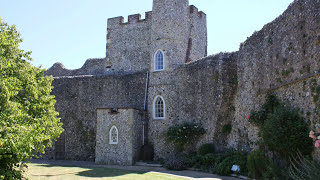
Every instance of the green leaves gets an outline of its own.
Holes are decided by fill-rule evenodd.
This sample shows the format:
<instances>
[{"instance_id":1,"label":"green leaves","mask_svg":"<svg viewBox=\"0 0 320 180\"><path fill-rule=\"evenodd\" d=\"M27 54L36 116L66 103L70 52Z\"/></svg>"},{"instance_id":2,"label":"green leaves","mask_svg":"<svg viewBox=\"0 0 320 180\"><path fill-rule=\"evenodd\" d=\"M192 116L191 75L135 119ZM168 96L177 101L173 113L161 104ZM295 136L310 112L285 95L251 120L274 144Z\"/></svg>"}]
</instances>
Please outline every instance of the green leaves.
<instances>
[{"instance_id":1,"label":"green leaves","mask_svg":"<svg viewBox=\"0 0 320 180\"><path fill-rule=\"evenodd\" d=\"M58 114L54 108L55 101L54 96L50 95L52 88L53 77L44 77L44 70L30 65L31 58L30 56L31 52L25 52L19 49L19 44L22 40L14 25L10 26L0 20L0 169L0 174L4 174L5 179L20 179L21 175L16 169L16 166L27 159L32 157L39 153L44 153L45 148L51 146L53 140L57 139L63 131Z\"/></svg>"},{"instance_id":2,"label":"green leaves","mask_svg":"<svg viewBox=\"0 0 320 180\"><path fill-rule=\"evenodd\" d=\"M251 113L251 117L249 121L257 125L260 129L262 134L262 138L264 143L269 149L269 150L277 152L285 158L288 159L290 156L300 150L303 155L308 155L312 153L313 148L311 139L308 137L309 133L308 125L307 124L300 115L298 110L291 107L279 101L277 97L269 94L266 98L266 102L263 106L261 110L256 112Z\"/></svg>"},{"instance_id":3,"label":"green leaves","mask_svg":"<svg viewBox=\"0 0 320 180\"><path fill-rule=\"evenodd\" d=\"M198 138L202 135L205 134L205 130L202 126L202 125L195 122L184 122L184 123L176 125L170 127L166 133L167 142L168 141L172 142L175 144L179 151L182 151L185 145L187 144L191 144Z\"/></svg>"}]
</instances>

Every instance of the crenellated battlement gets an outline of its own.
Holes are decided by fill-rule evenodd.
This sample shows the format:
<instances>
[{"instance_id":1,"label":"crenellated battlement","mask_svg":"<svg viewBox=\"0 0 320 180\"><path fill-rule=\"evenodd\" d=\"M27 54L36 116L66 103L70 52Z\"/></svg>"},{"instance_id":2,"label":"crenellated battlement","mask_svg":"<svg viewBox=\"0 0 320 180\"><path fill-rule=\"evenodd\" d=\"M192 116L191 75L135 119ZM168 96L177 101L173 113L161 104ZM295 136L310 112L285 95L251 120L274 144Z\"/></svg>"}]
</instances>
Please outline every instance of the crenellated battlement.
<instances>
[{"instance_id":1,"label":"crenellated battlement","mask_svg":"<svg viewBox=\"0 0 320 180\"><path fill-rule=\"evenodd\" d=\"M152 11L150 11L145 13L145 19L141 19L141 14L137 14L129 15L128 18L128 22L124 22L124 17L122 16L111 18L108 19L108 27L115 27L123 25L134 24L138 23L151 21Z\"/></svg>"},{"instance_id":2,"label":"crenellated battlement","mask_svg":"<svg viewBox=\"0 0 320 180\"><path fill-rule=\"evenodd\" d=\"M198 11L198 8L193 5L188 6L190 7L190 14L192 14L196 15L201 18L204 17L206 17L206 14L202 11Z\"/></svg>"}]
</instances>

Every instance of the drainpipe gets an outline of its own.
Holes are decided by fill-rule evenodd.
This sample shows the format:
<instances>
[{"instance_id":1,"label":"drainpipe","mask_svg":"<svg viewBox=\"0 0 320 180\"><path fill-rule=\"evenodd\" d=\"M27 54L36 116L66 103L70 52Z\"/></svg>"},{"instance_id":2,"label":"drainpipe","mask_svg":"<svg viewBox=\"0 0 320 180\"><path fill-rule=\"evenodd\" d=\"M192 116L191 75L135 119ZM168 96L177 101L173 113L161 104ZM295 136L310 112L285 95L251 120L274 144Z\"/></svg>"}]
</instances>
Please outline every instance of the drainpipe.
<instances>
[{"instance_id":1,"label":"drainpipe","mask_svg":"<svg viewBox=\"0 0 320 180\"><path fill-rule=\"evenodd\" d=\"M149 77L149 70L147 73L146 83L145 88L145 92L144 107L145 112L147 108L147 97L148 93L147 95L148 91Z\"/></svg>"},{"instance_id":2,"label":"drainpipe","mask_svg":"<svg viewBox=\"0 0 320 180\"><path fill-rule=\"evenodd\" d=\"M147 104L148 92L149 76L149 71L147 71L146 83L145 87L145 91L144 106L144 111L148 110L147 109ZM145 131L146 119L146 117L142 123L142 129L143 127L142 132L142 145L146 144L145 143Z\"/></svg>"}]
</instances>

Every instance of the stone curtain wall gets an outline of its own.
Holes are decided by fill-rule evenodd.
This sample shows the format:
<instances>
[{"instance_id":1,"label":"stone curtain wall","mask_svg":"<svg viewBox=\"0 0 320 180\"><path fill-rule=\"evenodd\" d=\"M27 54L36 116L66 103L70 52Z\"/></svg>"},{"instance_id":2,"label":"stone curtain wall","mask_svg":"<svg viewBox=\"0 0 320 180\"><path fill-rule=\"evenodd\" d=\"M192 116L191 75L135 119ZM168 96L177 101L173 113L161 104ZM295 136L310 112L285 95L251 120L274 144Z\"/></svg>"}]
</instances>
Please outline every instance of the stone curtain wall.
<instances>
[{"instance_id":1,"label":"stone curtain wall","mask_svg":"<svg viewBox=\"0 0 320 180\"><path fill-rule=\"evenodd\" d=\"M156 157L165 157L174 152L172 145L165 142L165 138L164 134L170 126L176 123L180 123L186 121L194 121L202 123L207 131L206 135L198 142L194 142L196 146L204 143L215 142L219 148L226 145L225 137L221 136L222 126L233 121L233 115L234 109L232 105L235 92L237 89L236 64L232 58L233 54L219 54L219 55L208 57L189 64L177 69L175 72L164 77L168 79L166 84L162 83L155 78L150 85L149 92L149 140L154 146ZM166 120L153 120L152 113L152 101L157 94L163 96L166 104Z\"/></svg>"},{"instance_id":2,"label":"stone curtain wall","mask_svg":"<svg viewBox=\"0 0 320 180\"><path fill-rule=\"evenodd\" d=\"M229 137L229 146L248 150L256 147L258 129L250 124L246 118L251 111L259 109L263 103L266 92L274 92L283 100L291 104L297 108L300 108L311 128L319 130L319 103L318 96L320 91L316 91L320 80L318 74L320 71L320 0L295 0L284 13L272 22L264 26L262 30L256 32L241 45L240 50L236 53L236 57L238 66L238 76L239 86L236 95L235 107L236 111L232 133Z\"/></svg>"},{"instance_id":3,"label":"stone curtain wall","mask_svg":"<svg viewBox=\"0 0 320 180\"><path fill-rule=\"evenodd\" d=\"M56 109L59 113L65 130L65 159L72 160L86 160L93 161L95 157L96 124L97 120L96 111L97 108L123 108L130 107L143 110L145 86L146 73L136 73L136 74L126 75L102 76L87 76L69 77L55 78L53 82L54 88L52 94L56 96Z\"/></svg>"},{"instance_id":4,"label":"stone curtain wall","mask_svg":"<svg viewBox=\"0 0 320 180\"><path fill-rule=\"evenodd\" d=\"M178 96L177 105L175 108L179 121L194 121L201 122L207 132L205 135L197 144L210 143L214 142L218 148L226 145L225 138L222 133L222 127L227 124L231 123L234 119L233 115L234 111L233 102L235 93L237 89L237 75L236 71L237 67L232 54L226 54L219 54L215 56L202 59L178 69L178 86L177 93L181 95Z\"/></svg>"},{"instance_id":5,"label":"stone curtain wall","mask_svg":"<svg viewBox=\"0 0 320 180\"><path fill-rule=\"evenodd\" d=\"M53 77L68 76L90 75L97 75L110 74L110 72L105 68L106 66L106 59L104 58L91 58L93 59L88 59L82 67L78 69L72 70L66 69L63 64L59 63L55 63L52 67L48 69L45 73L46 76L52 75Z\"/></svg>"},{"instance_id":6,"label":"stone curtain wall","mask_svg":"<svg viewBox=\"0 0 320 180\"><path fill-rule=\"evenodd\" d=\"M142 145L142 124L143 112L138 110L130 109L119 109L117 113L110 113L112 109L97 109L97 120L96 153L96 157L95 162L99 164L124 165L132 165L138 160L139 156L139 151ZM112 126L116 126L118 130L118 144L109 144L109 132Z\"/></svg>"}]
</instances>

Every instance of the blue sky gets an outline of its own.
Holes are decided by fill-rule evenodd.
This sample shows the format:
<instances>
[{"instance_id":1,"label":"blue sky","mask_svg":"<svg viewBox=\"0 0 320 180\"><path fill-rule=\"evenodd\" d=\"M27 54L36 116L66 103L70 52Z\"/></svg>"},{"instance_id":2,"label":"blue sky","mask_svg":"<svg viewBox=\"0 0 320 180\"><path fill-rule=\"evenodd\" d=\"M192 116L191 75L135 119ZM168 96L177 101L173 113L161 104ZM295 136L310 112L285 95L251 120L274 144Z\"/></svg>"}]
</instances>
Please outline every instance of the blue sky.
<instances>
[{"instance_id":1,"label":"blue sky","mask_svg":"<svg viewBox=\"0 0 320 180\"><path fill-rule=\"evenodd\" d=\"M107 19L113 17L122 16L126 19L128 15L139 13L144 16L144 12L152 10L152 0L44 0L0 0L0 17L9 24L15 24L20 32L24 41L20 48L25 50L32 51L33 64L37 66L41 65L46 68L50 68L55 62L60 62L70 69L80 68L88 58L105 57L105 51ZM258 31L266 24L272 21L284 11L293 0L190 0L190 4L194 5L207 14L208 32L208 55L220 52L229 52L238 50L240 43L246 40L254 31Z\"/></svg>"}]
</instances>

